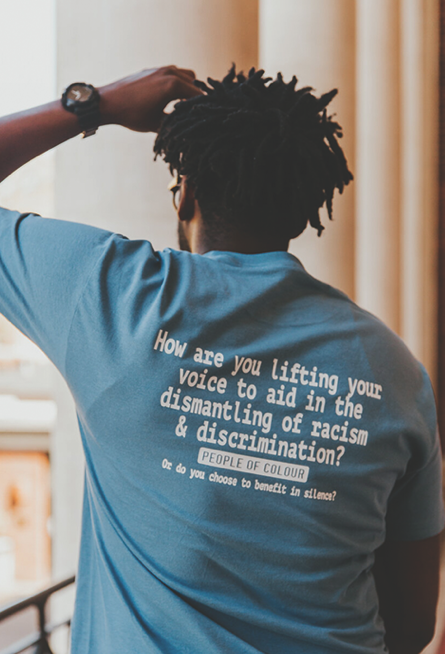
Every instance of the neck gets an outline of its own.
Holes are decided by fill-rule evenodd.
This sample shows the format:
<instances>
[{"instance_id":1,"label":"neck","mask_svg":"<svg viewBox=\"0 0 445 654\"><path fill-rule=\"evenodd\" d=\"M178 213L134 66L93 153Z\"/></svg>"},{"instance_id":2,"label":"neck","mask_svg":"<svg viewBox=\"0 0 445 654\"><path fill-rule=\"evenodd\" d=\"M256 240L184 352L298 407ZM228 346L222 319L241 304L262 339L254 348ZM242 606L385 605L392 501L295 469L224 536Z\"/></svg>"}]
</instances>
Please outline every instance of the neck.
<instances>
[{"instance_id":1,"label":"neck","mask_svg":"<svg viewBox=\"0 0 445 654\"><path fill-rule=\"evenodd\" d=\"M235 228L226 229L216 234L209 233L209 230L202 226L203 228L194 230L189 241L192 253L204 254L210 251L224 251L235 252L245 254L257 254L276 251L287 251L290 241L273 233L267 234L241 231Z\"/></svg>"}]
</instances>

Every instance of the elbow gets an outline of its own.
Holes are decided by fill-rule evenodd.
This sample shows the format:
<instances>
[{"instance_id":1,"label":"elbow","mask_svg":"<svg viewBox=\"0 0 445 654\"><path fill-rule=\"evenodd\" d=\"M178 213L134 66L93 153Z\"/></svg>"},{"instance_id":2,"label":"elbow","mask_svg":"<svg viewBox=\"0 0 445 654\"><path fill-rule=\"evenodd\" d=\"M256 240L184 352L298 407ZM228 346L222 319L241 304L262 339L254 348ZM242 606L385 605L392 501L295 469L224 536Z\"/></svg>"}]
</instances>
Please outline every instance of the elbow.
<instances>
[{"instance_id":1,"label":"elbow","mask_svg":"<svg viewBox=\"0 0 445 654\"><path fill-rule=\"evenodd\" d=\"M409 636L420 648L421 646L420 652L424 648L433 640L435 633L436 619L436 615L429 620L430 621L425 621L421 624L415 626L409 630L410 632Z\"/></svg>"},{"instance_id":2,"label":"elbow","mask_svg":"<svg viewBox=\"0 0 445 654\"><path fill-rule=\"evenodd\" d=\"M435 623L427 628L426 628L420 632L418 632L419 646L421 646L421 651L433 640L435 633Z\"/></svg>"},{"instance_id":3,"label":"elbow","mask_svg":"<svg viewBox=\"0 0 445 654\"><path fill-rule=\"evenodd\" d=\"M433 639L435 632L435 623L416 626L411 625L407 627L395 630L391 633L387 633L385 640L389 650L390 654L420 654L424 649Z\"/></svg>"},{"instance_id":4,"label":"elbow","mask_svg":"<svg viewBox=\"0 0 445 654\"><path fill-rule=\"evenodd\" d=\"M415 652L420 654L427 646L432 640L434 635L433 631L430 635L429 633L418 634L410 641L414 647L413 653Z\"/></svg>"}]
</instances>

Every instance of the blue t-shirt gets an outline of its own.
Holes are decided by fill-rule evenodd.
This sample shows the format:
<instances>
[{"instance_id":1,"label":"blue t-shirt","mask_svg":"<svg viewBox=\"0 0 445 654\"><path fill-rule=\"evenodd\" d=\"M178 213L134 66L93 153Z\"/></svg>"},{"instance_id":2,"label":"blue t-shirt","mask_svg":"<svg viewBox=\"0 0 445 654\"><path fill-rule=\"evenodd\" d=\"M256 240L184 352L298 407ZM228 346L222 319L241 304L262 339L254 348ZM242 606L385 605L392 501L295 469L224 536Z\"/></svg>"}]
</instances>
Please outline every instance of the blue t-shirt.
<instances>
[{"instance_id":1,"label":"blue t-shirt","mask_svg":"<svg viewBox=\"0 0 445 654\"><path fill-rule=\"evenodd\" d=\"M372 570L375 551L386 539L417 540L439 534L444 524L441 490L441 463L433 395L427 374L395 334L337 290L312 278L292 254L280 252L251 255L214 251L201 256L172 250L155 252L148 241L135 241L92 227L0 210L0 311L45 351L66 378L75 399L86 460L86 475L81 550L72 638L72 654L218 654L291 654L382 654L384 632Z\"/></svg>"}]
</instances>

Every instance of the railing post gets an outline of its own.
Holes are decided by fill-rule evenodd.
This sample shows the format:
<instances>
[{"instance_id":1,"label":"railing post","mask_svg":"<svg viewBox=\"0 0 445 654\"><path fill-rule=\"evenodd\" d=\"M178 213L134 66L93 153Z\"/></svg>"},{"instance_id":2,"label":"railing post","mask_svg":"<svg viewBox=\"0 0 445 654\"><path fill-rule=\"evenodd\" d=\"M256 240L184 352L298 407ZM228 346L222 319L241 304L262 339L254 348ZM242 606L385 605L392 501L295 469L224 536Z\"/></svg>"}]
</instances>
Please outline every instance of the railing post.
<instances>
[{"instance_id":1,"label":"railing post","mask_svg":"<svg viewBox=\"0 0 445 654\"><path fill-rule=\"evenodd\" d=\"M44 597L37 603L39 623L40 641L38 646L36 650L36 654L53 654L53 653L49 645L47 636L45 628L46 621L45 620L45 612L46 604L48 597Z\"/></svg>"},{"instance_id":2,"label":"railing post","mask_svg":"<svg viewBox=\"0 0 445 654\"><path fill-rule=\"evenodd\" d=\"M61 627L66 626L70 627L71 619L69 618L57 623L46 624L45 619L45 611L48 598L58 591L74 583L76 578L72 576L53 585L36 594L4 607L0 609L0 623L14 615L33 607L37 608L38 614L38 631L27 635L19 641L6 648L1 650L0 654L19 654L32 649L33 654L53 654L49 644L48 639L53 632Z\"/></svg>"}]
</instances>

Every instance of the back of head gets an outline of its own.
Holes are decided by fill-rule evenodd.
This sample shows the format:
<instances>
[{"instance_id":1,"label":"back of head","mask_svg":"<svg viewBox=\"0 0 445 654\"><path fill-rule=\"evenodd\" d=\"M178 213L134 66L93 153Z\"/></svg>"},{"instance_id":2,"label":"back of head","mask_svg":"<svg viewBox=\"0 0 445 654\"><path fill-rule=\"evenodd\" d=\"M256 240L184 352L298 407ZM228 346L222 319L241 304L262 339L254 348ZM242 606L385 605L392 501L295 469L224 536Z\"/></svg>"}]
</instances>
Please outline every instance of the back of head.
<instances>
[{"instance_id":1,"label":"back of head","mask_svg":"<svg viewBox=\"0 0 445 654\"><path fill-rule=\"evenodd\" d=\"M286 84L280 72L275 80L264 77L264 71L251 69L247 77L236 73L234 65L223 81L194 82L206 93L178 103L171 114L165 117L154 146L156 156L162 155L173 173L187 177L187 182L193 185L203 218L209 227L223 228L230 225L247 232L253 230L265 234L271 231L289 240L302 233L308 223L321 234L323 229L318 211L326 203L329 217L332 218L332 201L335 188L341 191L353 179L337 139L342 136L342 128L327 115L326 108L338 90L333 90L317 99L309 86L296 90L297 80L295 76Z\"/></svg>"}]
</instances>

